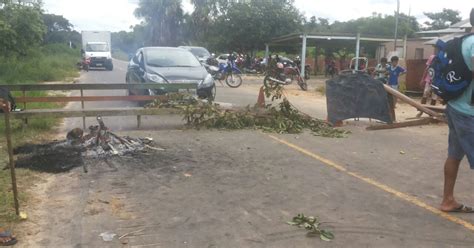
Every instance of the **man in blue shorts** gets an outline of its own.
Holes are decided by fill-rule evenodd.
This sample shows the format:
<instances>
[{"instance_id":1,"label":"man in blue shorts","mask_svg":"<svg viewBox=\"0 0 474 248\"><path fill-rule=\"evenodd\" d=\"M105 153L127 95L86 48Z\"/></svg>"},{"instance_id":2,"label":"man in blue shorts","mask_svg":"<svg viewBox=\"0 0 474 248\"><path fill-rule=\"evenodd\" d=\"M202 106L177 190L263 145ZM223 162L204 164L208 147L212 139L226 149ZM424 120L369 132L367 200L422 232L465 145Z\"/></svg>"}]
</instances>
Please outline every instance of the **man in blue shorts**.
<instances>
[{"instance_id":1,"label":"man in blue shorts","mask_svg":"<svg viewBox=\"0 0 474 248\"><path fill-rule=\"evenodd\" d=\"M474 213L473 208L457 202L454 197L454 188L461 160L466 156L470 165L471 169L474 169L474 84L474 34L463 39L462 47L462 53L466 64L473 73L473 81L470 85L460 97L454 100L449 101L446 108L446 115L449 127L449 138L448 157L445 163L444 170L444 193L442 202L440 208L442 211L449 212ZM473 28L470 33L474 33L474 7L470 14L470 22Z\"/></svg>"}]
</instances>

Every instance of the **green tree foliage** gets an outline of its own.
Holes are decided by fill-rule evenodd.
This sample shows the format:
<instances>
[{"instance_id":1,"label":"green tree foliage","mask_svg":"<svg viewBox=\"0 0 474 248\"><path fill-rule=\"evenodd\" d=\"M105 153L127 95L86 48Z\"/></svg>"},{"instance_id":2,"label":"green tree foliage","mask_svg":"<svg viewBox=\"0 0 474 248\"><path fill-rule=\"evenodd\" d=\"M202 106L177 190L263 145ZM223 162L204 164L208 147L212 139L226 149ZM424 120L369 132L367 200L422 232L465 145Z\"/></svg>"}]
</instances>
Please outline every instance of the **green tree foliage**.
<instances>
[{"instance_id":1,"label":"green tree foliage","mask_svg":"<svg viewBox=\"0 0 474 248\"><path fill-rule=\"evenodd\" d=\"M449 9L443 8L444 9L440 12L424 12L424 15L428 17L431 21L426 21L424 24L428 26L427 30L435 30L448 28L449 26L462 20L460 16L460 12L456 10Z\"/></svg>"},{"instance_id":2,"label":"green tree foliage","mask_svg":"<svg viewBox=\"0 0 474 248\"><path fill-rule=\"evenodd\" d=\"M328 32L328 31L330 28L329 20L326 18L317 18L316 16L312 16L309 20L304 19L304 30L308 33L324 32Z\"/></svg>"},{"instance_id":3,"label":"green tree foliage","mask_svg":"<svg viewBox=\"0 0 474 248\"><path fill-rule=\"evenodd\" d=\"M175 46L180 44L180 39L184 15L181 4L181 0L140 0L138 8L135 11L135 15L139 18L145 19L143 25L148 28L149 33L147 42L149 45L168 46Z\"/></svg>"},{"instance_id":4,"label":"green tree foliage","mask_svg":"<svg viewBox=\"0 0 474 248\"><path fill-rule=\"evenodd\" d=\"M192 14L184 14L181 5L181 0L139 0L139 6L135 12L136 16L143 19L143 23L134 27L132 36L137 37L139 31L141 37L146 45L173 46L184 44L193 45L203 45L212 49L223 50L233 49L242 52L246 52L262 48L265 42L276 36L302 31L302 16L293 4L293 0L279 0L265 1L255 0L241 1L219 0L192 0L195 9ZM138 45L138 42L134 41L124 33L116 33L113 37L114 41L123 51L125 46L132 47Z\"/></svg>"},{"instance_id":5,"label":"green tree foliage","mask_svg":"<svg viewBox=\"0 0 474 248\"><path fill-rule=\"evenodd\" d=\"M73 30L73 25L67 19L60 15L48 14L43 14L42 17L44 23L46 27L46 33L43 41L45 44L58 43L66 44L72 42L74 46L80 46L81 40L81 34Z\"/></svg>"},{"instance_id":6,"label":"green tree foliage","mask_svg":"<svg viewBox=\"0 0 474 248\"><path fill-rule=\"evenodd\" d=\"M34 3L22 4L14 3L11 1L5 0L0 3L0 50L4 56L7 55L16 55L14 54L26 55L31 48L40 44L46 31L41 14L40 3Z\"/></svg>"},{"instance_id":7,"label":"green tree foliage","mask_svg":"<svg viewBox=\"0 0 474 248\"><path fill-rule=\"evenodd\" d=\"M207 40L206 35L208 35L212 27L215 22L217 17L221 15L226 14L230 4L230 2L226 0L191 0L191 2L194 6L194 12L190 15L186 16L187 20L187 31L189 32L189 36L196 42L206 45Z\"/></svg>"},{"instance_id":8,"label":"green tree foliage","mask_svg":"<svg viewBox=\"0 0 474 248\"><path fill-rule=\"evenodd\" d=\"M217 5L217 15L211 21L210 27L207 32L200 31L207 40L210 47L219 50L235 50L241 52L246 52L263 48L264 44L274 37L291 33L302 31L302 17L300 13L294 6L292 0L280 0L266 1L250 0L248 1L230 1L225 5L220 2Z\"/></svg>"},{"instance_id":9,"label":"green tree foliage","mask_svg":"<svg viewBox=\"0 0 474 248\"><path fill-rule=\"evenodd\" d=\"M390 36L394 35L395 22L396 20L394 15L386 15L382 16L381 14L373 13L373 15L369 17L364 17L349 21L345 22L339 22L337 21L330 25L329 30L335 32L348 33L352 33L359 32L365 35ZM403 37L405 34L409 37L413 37L415 33L420 30L419 24L415 17L409 16L402 13L399 17L399 22L398 33L399 37Z\"/></svg>"}]
</instances>

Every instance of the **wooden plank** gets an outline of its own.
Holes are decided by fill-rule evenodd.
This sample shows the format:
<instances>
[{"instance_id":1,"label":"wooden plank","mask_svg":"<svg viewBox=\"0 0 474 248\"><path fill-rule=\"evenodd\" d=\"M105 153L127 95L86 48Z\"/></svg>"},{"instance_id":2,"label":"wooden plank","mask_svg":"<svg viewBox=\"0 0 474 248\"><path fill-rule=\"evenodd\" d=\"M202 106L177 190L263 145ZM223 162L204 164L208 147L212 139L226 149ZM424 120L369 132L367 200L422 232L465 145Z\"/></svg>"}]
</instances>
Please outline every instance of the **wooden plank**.
<instances>
[{"instance_id":1,"label":"wooden plank","mask_svg":"<svg viewBox=\"0 0 474 248\"><path fill-rule=\"evenodd\" d=\"M47 97L16 97L16 101L20 103L27 102L25 103L40 102L79 102L86 101L84 102L95 101L152 101L156 99L166 100L168 98L162 95L158 96L148 96L135 95L131 96L71 96L59 97L55 96Z\"/></svg>"},{"instance_id":2,"label":"wooden plank","mask_svg":"<svg viewBox=\"0 0 474 248\"><path fill-rule=\"evenodd\" d=\"M433 123L437 123L441 121L438 120L433 118L425 118L421 119L412 121L401 122L389 124L385 124L368 126L366 129L371 131L378 130L382 130L400 128L414 126L425 125Z\"/></svg>"},{"instance_id":3,"label":"wooden plank","mask_svg":"<svg viewBox=\"0 0 474 248\"><path fill-rule=\"evenodd\" d=\"M423 112L431 116L441 118L443 117L438 113L437 113L432 110L425 107L420 103L419 103L412 99L408 97L396 90L385 84L383 84L384 87L387 92L399 99L418 109L418 110Z\"/></svg>"},{"instance_id":4,"label":"wooden plank","mask_svg":"<svg viewBox=\"0 0 474 248\"><path fill-rule=\"evenodd\" d=\"M444 113L446 108L446 106L442 105L428 105L424 104L423 106L427 108L437 112L440 113Z\"/></svg>"},{"instance_id":5,"label":"wooden plank","mask_svg":"<svg viewBox=\"0 0 474 248\"><path fill-rule=\"evenodd\" d=\"M71 110L67 109L36 109L24 111L16 112L11 112L10 116L12 119L35 118L45 118L49 117L56 118L79 117L85 116L88 117L94 117L99 115L104 116L123 116L146 115L165 115L178 114L180 109L166 108L138 108L103 108L81 109L77 109ZM0 116L4 114L0 113Z\"/></svg>"},{"instance_id":6,"label":"wooden plank","mask_svg":"<svg viewBox=\"0 0 474 248\"><path fill-rule=\"evenodd\" d=\"M102 84L97 84L81 83L79 84L12 84L2 85L2 87L6 87L11 91L42 91L53 90L57 91L80 90L80 89L87 90L98 90L131 89L163 89L167 91L177 91L181 89L197 89L197 83L181 83L163 84L151 83L129 84L124 83Z\"/></svg>"}]
</instances>

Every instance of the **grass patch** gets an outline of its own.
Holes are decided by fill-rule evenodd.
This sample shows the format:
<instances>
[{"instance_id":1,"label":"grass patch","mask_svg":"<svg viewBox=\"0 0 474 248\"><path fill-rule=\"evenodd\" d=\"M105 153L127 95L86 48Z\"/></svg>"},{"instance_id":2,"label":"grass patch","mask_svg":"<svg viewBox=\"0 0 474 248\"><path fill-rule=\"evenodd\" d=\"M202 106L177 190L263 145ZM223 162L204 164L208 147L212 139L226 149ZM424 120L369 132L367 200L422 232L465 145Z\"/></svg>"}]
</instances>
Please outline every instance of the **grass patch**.
<instances>
[{"instance_id":1,"label":"grass patch","mask_svg":"<svg viewBox=\"0 0 474 248\"><path fill-rule=\"evenodd\" d=\"M64 45L53 44L42 47L30 52L28 56L22 57L14 57L4 58L0 55L0 84L37 83L51 81L61 81L78 76L79 72L76 68L76 64L80 59L80 52L76 49L71 49ZM2 169L8 165L7 147L5 137L5 128L4 121L0 119L0 224L8 226L19 221L14 211L13 198L11 184L10 171ZM61 119L49 118L36 118L28 120L28 126L25 127L22 120L12 120L12 138L13 146L18 146L27 143L36 143L49 140L51 135L50 131L60 123ZM17 181L19 189L19 194L20 206L24 206L28 204L30 197L29 190L40 178L39 173L26 169L17 169ZM34 109L39 108L43 109L60 108L65 105L62 103L31 103L27 105L27 109ZM47 96L47 92L27 92L25 96ZM18 108L24 108L23 103L17 103ZM15 97L22 94L19 92L13 92Z\"/></svg>"},{"instance_id":2,"label":"grass patch","mask_svg":"<svg viewBox=\"0 0 474 248\"><path fill-rule=\"evenodd\" d=\"M11 184L10 170L4 170L4 168L8 166L8 161L7 146L5 136L5 126L3 120L0 123L0 223L9 225L18 222L19 220L15 214ZM59 119L47 118L43 119L30 119L28 123L28 127L23 127L23 122L20 120L12 120L12 142L14 147L27 143L38 143L43 141L50 140L51 133L49 132L53 127L57 126L60 121ZM20 207L25 206L28 202L30 198L29 190L40 178L39 173L27 169L23 169L16 169L18 189L19 195Z\"/></svg>"},{"instance_id":3,"label":"grass patch","mask_svg":"<svg viewBox=\"0 0 474 248\"><path fill-rule=\"evenodd\" d=\"M37 50L30 52L28 56L22 56L4 58L0 56L0 84L32 83L63 80L69 78L77 77L79 73L76 67L76 63L80 60L80 53L77 49L72 49L64 45L55 44L42 47Z\"/></svg>"},{"instance_id":4,"label":"grass patch","mask_svg":"<svg viewBox=\"0 0 474 248\"><path fill-rule=\"evenodd\" d=\"M19 219L15 212L13 200L12 186L11 185L10 170L3 170L3 165L0 171L0 223L1 223L7 226L19 222ZM20 209L26 205L30 197L29 190L40 178L39 173L37 173L27 169L17 169L16 172L18 189L19 193L19 199Z\"/></svg>"}]
</instances>

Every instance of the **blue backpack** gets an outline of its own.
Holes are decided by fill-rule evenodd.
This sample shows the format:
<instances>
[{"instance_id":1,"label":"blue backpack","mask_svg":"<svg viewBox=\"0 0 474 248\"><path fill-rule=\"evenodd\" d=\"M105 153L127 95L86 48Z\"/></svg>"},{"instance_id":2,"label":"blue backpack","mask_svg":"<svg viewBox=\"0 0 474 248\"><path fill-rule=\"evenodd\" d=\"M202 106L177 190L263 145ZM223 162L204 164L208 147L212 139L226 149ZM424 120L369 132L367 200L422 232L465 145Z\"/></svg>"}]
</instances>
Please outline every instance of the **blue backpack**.
<instances>
[{"instance_id":1,"label":"blue backpack","mask_svg":"<svg viewBox=\"0 0 474 248\"><path fill-rule=\"evenodd\" d=\"M445 102L458 98L466 89L470 84L472 80L472 73L465 63L462 53L462 43L464 39L473 34L468 34L461 37L457 37L447 42L440 40L438 40L435 46L438 50L429 69L429 72L432 79L432 85L431 85L433 92L442 98Z\"/></svg>"}]
</instances>

